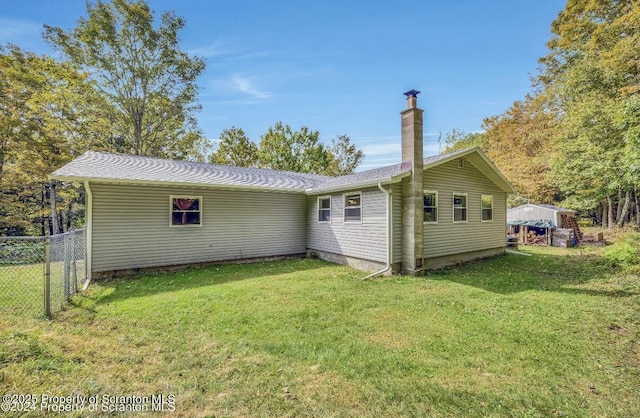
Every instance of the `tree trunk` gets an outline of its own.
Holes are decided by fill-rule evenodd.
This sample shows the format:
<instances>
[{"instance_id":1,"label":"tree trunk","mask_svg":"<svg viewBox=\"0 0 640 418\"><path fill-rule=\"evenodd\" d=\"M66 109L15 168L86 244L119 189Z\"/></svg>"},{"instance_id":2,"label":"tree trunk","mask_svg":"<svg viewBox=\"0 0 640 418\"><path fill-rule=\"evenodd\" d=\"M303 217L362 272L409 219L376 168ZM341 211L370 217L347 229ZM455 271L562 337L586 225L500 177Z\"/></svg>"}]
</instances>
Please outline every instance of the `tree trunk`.
<instances>
[{"instance_id":1,"label":"tree trunk","mask_svg":"<svg viewBox=\"0 0 640 418\"><path fill-rule=\"evenodd\" d=\"M607 196L607 211L608 209L607 218L607 228L609 229L613 229L614 223L614 213L613 200L611 196Z\"/></svg>"},{"instance_id":2,"label":"tree trunk","mask_svg":"<svg viewBox=\"0 0 640 418\"><path fill-rule=\"evenodd\" d=\"M608 205L605 203L603 203L602 206L602 215L601 224L603 228L608 226Z\"/></svg>"},{"instance_id":3,"label":"tree trunk","mask_svg":"<svg viewBox=\"0 0 640 418\"><path fill-rule=\"evenodd\" d=\"M66 215L66 228L68 232L71 229L72 225L72 214L73 216L72 209L72 202L69 202Z\"/></svg>"},{"instance_id":4,"label":"tree trunk","mask_svg":"<svg viewBox=\"0 0 640 418\"><path fill-rule=\"evenodd\" d=\"M631 192L627 191L625 196L624 198L624 202L620 211L619 212L619 216L617 220L617 224L618 228L623 226L628 214L631 200Z\"/></svg>"},{"instance_id":5,"label":"tree trunk","mask_svg":"<svg viewBox=\"0 0 640 418\"><path fill-rule=\"evenodd\" d=\"M640 198L638 194L638 190L636 187L634 190L635 211L635 221L636 227L640 227Z\"/></svg>"},{"instance_id":6,"label":"tree trunk","mask_svg":"<svg viewBox=\"0 0 640 418\"><path fill-rule=\"evenodd\" d=\"M60 233L57 213L56 200L56 180L51 180L49 189L50 193L51 215L50 220L51 218L51 232L54 236Z\"/></svg>"},{"instance_id":7,"label":"tree trunk","mask_svg":"<svg viewBox=\"0 0 640 418\"><path fill-rule=\"evenodd\" d=\"M616 220L618 223L622 216L622 212L624 203L624 195L622 189L619 189L618 191L617 206L615 222Z\"/></svg>"}]
</instances>

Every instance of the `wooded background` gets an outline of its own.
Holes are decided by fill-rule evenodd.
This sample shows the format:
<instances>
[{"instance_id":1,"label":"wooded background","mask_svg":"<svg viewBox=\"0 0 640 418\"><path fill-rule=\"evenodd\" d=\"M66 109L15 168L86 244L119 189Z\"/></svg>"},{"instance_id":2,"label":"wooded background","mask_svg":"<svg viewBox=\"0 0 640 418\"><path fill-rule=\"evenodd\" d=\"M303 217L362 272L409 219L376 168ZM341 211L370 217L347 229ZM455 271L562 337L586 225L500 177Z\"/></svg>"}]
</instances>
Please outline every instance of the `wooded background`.
<instances>
[{"instance_id":1,"label":"wooded background","mask_svg":"<svg viewBox=\"0 0 640 418\"><path fill-rule=\"evenodd\" d=\"M278 121L256 143L247 137L239 126L223 130L216 150L197 126L197 79L206 66L204 60L181 51L177 35L186 23L172 12L163 12L158 20L144 1L116 0L87 3L87 13L71 31L45 25L44 38L64 57L63 61L25 51L14 45L0 46L0 235L41 235L60 232L83 223L83 189L75 185L48 181L47 175L87 150L101 151L336 175L353 173L364 156L347 135L338 135L329 146L320 142L318 132L303 126L298 131ZM523 203L552 203L581 211L582 216L610 228L627 224L640 225L640 4L629 0L570 0L552 25L547 55L540 58L539 72L532 80L531 91L502 114L485 118L482 133L468 134L457 129L445 134L445 152L475 146L483 149L519 192L508 200L511 205Z\"/></svg>"}]
</instances>

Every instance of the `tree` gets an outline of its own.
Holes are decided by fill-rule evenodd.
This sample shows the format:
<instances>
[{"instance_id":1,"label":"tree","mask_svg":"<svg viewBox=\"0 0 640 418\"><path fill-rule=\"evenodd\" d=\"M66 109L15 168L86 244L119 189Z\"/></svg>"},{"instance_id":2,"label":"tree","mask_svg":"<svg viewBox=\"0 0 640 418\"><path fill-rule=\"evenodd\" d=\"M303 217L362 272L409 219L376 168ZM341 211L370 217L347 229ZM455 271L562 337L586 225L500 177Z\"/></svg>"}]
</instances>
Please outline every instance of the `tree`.
<instances>
[{"instance_id":1,"label":"tree","mask_svg":"<svg viewBox=\"0 0 640 418\"><path fill-rule=\"evenodd\" d=\"M484 133L466 133L464 130L452 129L453 130L445 135L445 153L476 147L480 148L483 152L487 152L488 146Z\"/></svg>"},{"instance_id":2,"label":"tree","mask_svg":"<svg viewBox=\"0 0 640 418\"><path fill-rule=\"evenodd\" d=\"M574 205L585 209L601 207L610 227L616 222L619 226L628 219L632 198L640 178L638 167L640 145L638 123L640 116L639 96L640 92L640 68L637 64L640 59L640 3L620 0L606 1L569 0L565 9L552 24L553 38L548 42L549 54L541 60L543 71L539 78L545 94L555 102L561 122L555 141L556 149L553 170L555 179Z\"/></svg>"},{"instance_id":3,"label":"tree","mask_svg":"<svg viewBox=\"0 0 640 418\"><path fill-rule=\"evenodd\" d=\"M487 154L500 170L512 183L517 192L534 201L543 202L552 202L557 198L558 190L549 177L550 167L550 154L553 148L552 140L557 121L554 113L549 111L545 105L544 98L540 96L528 96L522 101L517 101L502 115L486 118L483 122L485 150Z\"/></svg>"},{"instance_id":4,"label":"tree","mask_svg":"<svg viewBox=\"0 0 640 418\"><path fill-rule=\"evenodd\" d=\"M104 113L111 123L110 146L117 152L159 157L203 159L201 149L207 146L206 141L197 128L194 115L200 108L197 102L197 87L195 81L205 68L205 62L200 58L191 56L180 50L178 32L185 26L185 20L171 12L163 12L159 26L154 24L154 16L148 5L142 0L114 0L110 3L99 0L95 3L87 2L87 18L80 18L76 27L67 33L61 28L45 25L44 38L93 80L105 99Z\"/></svg>"},{"instance_id":5,"label":"tree","mask_svg":"<svg viewBox=\"0 0 640 418\"><path fill-rule=\"evenodd\" d=\"M244 167L256 167L258 164L258 148L256 144L247 137L242 129L234 127L226 129L221 133L218 148L210 157L210 163L223 164Z\"/></svg>"},{"instance_id":6,"label":"tree","mask_svg":"<svg viewBox=\"0 0 640 418\"><path fill-rule=\"evenodd\" d=\"M310 130L304 126L298 131L293 131L289 125L283 126L282 122L278 122L262 136L258 153L260 166L264 168L318 174L326 174L333 160L331 153L319 140L319 132Z\"/></svg>"},{"instance_id":7,"label":"tree","mask_svg":"<svg viewBox=\"0 0 640 418\"><path fill-rule=\"evenodd\" d=\"M0 226L0 233L34 233L36 225L40 226L40 234L46 230L45 220L49 219L49 227L54 234L58 232L58 211L50 209L50 203L62 211L68 209L69 201L59 201L57 184L47 181L48 174L88 148L101 149L101 143L95 139L100 138L108 125L101 121L98 110L102 104L96 98L91 84L87 82L84 74L78 72L70 65L56 62L52 58L23 52L17 47L0 48L0 122L5 129L0 130ZM101 127L98 132L91 129Z\"/></svg>"},{"instance_id":8,"label":"tree","mask_svg":"<svg viewBox=\"0 0 640 418\"><path fill-rule=\"evenodd\" d=\"M326 174L337 176L347 175L353 173L364 157L362 150L357 149L355 145L351 143L351 139L347 135L339 135L334 139L332 139L332 144L329 150L332 156L332 160L326 172Z\"/></svg>"}]
</instances>

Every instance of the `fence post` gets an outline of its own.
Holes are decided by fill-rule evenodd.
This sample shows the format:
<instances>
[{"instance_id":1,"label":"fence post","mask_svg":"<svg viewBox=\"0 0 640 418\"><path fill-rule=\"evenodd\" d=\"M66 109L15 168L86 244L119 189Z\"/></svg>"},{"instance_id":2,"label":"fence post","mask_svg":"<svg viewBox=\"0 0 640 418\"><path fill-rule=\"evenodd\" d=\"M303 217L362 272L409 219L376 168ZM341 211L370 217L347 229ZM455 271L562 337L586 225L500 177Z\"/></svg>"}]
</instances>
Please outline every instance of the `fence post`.
<instances>
[{"instance_id":1,"label":"fence post","mask_svg":"<svg viewBox=\"0 0 640 418\"><path fill-rule=\"evenodd\" d=\"M46 317L51 318L51 306L50 277L51 273L50 266L50 237L48 234L45 238L44 248L45 252L45 264L44 303L44 312Z\"/></svg>"},{"instance_id":2,"label":"fence post","mask_svg":"<svg viewBox=\"0 0 640 418\"><path fill-rule=\"evenodd\" d=\"M70 273L69 247L70 234L65 234L63 240L63 279L64 295L65 301L69 302L70 290Z\"/></svg>"},{"instance_id":3,"label":"fence post","mask_svg":"<svg viewBox=\"0 0 640 418\"><path fill-rule=\"evenodd\" d=\"M72 274L72 294L76 294L78 290L77 277L76 254L76 230L70 233L71 242L70 251L72 266L71 264Z\"/></svg>"}]
</instances>

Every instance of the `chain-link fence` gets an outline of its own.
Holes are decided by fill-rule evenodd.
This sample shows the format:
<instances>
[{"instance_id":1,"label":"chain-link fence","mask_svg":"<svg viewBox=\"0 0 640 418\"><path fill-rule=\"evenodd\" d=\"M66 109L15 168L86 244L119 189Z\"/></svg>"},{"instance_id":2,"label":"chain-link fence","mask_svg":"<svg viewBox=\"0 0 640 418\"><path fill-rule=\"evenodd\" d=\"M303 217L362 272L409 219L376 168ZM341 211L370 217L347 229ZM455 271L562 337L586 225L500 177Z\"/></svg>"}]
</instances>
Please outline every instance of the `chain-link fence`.
<instances>
[{"instance_id":1,"label":"chain-link fence","mask_svg":"<svg viewBox=\"0 0 640 418\"><path fill-rule=\"evenodd\" d=\"M85 258L86 247L85 242L85 230L82 229L48 237L0 237L0 312L20 314L43 314L50 316L61 309L64 304L84 283L87 278Z\"/></svg>"}]
</instances>

